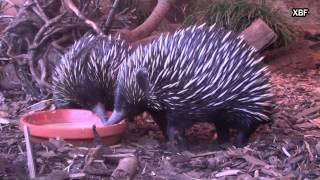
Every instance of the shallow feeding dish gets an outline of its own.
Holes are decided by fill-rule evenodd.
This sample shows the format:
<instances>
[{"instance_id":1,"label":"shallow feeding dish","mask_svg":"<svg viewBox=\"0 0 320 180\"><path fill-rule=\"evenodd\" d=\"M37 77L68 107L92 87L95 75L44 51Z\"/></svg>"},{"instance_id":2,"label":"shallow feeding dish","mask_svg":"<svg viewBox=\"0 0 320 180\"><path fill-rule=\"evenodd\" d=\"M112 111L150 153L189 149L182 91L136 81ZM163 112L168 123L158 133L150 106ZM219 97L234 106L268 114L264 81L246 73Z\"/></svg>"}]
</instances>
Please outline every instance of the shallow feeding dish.
<instances>
[{"instance_id":1,"label":"shallow feeding dish","mask_svg":"<svg viewBox=\"0 0 320 180\"><path fill-rule=\"evenodd\" d=\"M110 145L117 143L119 141L127 126L126 121L121 121L120 123L113 125L103 126L99 118L93 112L88 110L72 109L60 109L56 110L27 113L21 117L19 127L22 132L25 124L29 127L29 131L33 141L38 142L50 138L55 138L59 137L62 139L72 142L77 142L81 141L86 142L94 140L93 127L94 124L96 126L96 130L99 135L104 143ZM108 111L107 116L109 116L113 113Z\"/></svg>"}]
</instances>

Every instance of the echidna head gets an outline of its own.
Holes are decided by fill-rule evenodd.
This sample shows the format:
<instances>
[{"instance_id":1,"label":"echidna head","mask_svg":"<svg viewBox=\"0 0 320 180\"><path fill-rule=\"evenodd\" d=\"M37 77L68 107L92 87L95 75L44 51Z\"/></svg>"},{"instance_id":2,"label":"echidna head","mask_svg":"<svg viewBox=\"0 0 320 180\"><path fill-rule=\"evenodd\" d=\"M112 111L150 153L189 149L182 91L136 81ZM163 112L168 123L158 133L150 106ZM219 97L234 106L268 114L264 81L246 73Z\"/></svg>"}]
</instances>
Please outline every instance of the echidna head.
<instances>
[{"instance_id":1,"label":"echidna head","mask_svg":"<svg viewBox=\"0 0 320 180\"><path fill-rule=\"evenodd\" d=\"M133 117L141 113L145 110L147 103L148 98L150 91L150 85L148 77L148 71L144 68L137 68L137 70L132 72L132 71L127 74L125 72L119 74L116 87L114 103L114 108L113 112L111 116L108 120L106 124L109 125L119 123L123 118L133 119ZM122 75L126 74L125 76Z\"/></svg>"}]
</instances>

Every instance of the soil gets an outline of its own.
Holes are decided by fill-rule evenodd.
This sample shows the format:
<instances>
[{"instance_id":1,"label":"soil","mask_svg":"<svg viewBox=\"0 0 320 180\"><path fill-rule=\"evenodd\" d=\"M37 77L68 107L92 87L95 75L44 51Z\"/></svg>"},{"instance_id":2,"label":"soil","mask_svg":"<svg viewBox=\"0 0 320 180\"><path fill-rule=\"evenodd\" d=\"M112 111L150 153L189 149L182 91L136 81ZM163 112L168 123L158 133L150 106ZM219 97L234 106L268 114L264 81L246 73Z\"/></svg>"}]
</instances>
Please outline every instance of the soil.
<instances>
[{"instance_id":1,"label":"soil","mask_svg":"<svg viewBox=\"0 0 320 180\"><path fill-rule=\"evenodd\" d=\"M97 149L96 145L84 147L75 146L62 140L51 139L40 144L33 143L37 179L109 179L118 162L119 158L113 158L107 155L113 154L120 156L119 154L132 153L138 158L138 170L133 179L239 179L316 179L320 177L320 61L320 50L309 48L317 42L300 39L285 48L265 51L265 61L271 72L270 78L274 88L275 100L277 106L273 116L274 122L271 126L262 126L253 135L247 147L237 149L230 144L217 144L214 126L206 123L196 125L186 131L188 139L188 149L179 153L169 151L165 148L162 136L158 128L147 114L138 117L135 122L131 123L120 144L112 146L103 145ZM22 133L18 128L19 117L32 107L29 106L40 100L25 95L22 91L2 91L0 95L0 179L28 179L28 172L25 140ZM320 32L320 25L314 23L315 17L306 26L306 22L295 20L297 24L304 23L303 28L307 31L313 32L316 28Z\"/></svg>"}]
</instances>

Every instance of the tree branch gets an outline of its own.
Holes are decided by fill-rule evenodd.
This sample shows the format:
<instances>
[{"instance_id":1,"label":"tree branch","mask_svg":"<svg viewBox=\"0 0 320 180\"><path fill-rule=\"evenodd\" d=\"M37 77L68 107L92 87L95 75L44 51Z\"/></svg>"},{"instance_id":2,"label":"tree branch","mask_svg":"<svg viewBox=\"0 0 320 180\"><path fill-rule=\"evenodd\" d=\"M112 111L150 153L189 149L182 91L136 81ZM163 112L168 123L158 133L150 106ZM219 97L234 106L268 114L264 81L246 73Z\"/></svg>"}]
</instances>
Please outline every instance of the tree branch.
<instances>
[{"instance_id":1,"label":"tree branch","mask_svg":"<svg viewBox=\"0 0 320 180\"><path fill-rule=\"evenodd\" d=\"M103 35L103 34L102 30L98 27L96 23L90 20L83 15L78 9L72 1L73 0L64 0L65 5L70 9L82 20L96 31L97 34L102 35Z\"/></svg>"},{"instance_id":2,"label":"tree branch","mask_svg":"<svg viewBox=\"0 0 320 180\"><path fill-rule=\"evenodd\" d=\"M120 34L121 37L129 42L132 42L146 37L150 35L158 26L169 10L171 6L175 1L176 0L158 0L158 2L156 6L149 17L147 18L145 22L136 28L130 31L128 30L121 31Z\"/></svg>"}]
</instances>

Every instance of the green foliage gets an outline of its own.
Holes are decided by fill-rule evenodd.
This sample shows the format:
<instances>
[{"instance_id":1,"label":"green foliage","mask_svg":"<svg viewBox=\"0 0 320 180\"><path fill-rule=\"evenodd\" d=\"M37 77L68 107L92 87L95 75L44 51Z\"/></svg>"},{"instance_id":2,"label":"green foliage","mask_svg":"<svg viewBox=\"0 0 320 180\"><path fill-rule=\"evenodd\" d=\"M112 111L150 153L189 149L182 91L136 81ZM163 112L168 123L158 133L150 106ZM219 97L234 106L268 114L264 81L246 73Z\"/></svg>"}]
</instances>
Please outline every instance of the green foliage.
<instances>
[{"instance_id":1,"label":"green foliage","mask_svg":"<svg viewBox=\"0 0 320 180\"><path fill-rule=\"evenodd\" d=\"M253 21L259 18L263 19L273 30L278 36L277 41L271 46L276 47L287 46L291 41L295 40L298 34L298 30L289 23L287 18L277 9L273 9L266 4L264 0L263 0L258 3L250 3L243 0L199 0L199 2L192 4L189 11L193 12L186 19L183 25L184 27L195 24L199 24L206 23L211 25L215 23L219 26L221 26L229 30L232 30L239 33L245 29L250 26Z\"/></svg>"}]
</instances>

